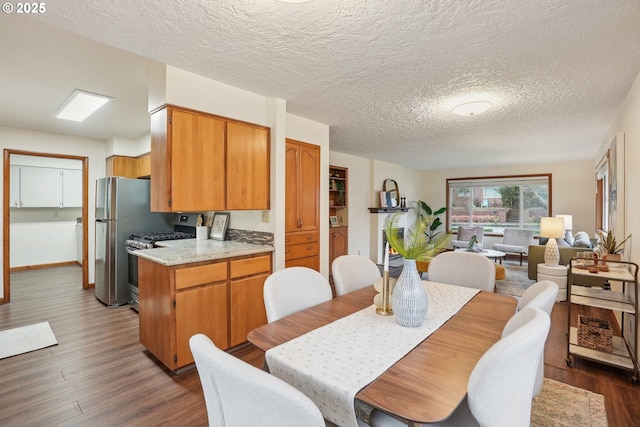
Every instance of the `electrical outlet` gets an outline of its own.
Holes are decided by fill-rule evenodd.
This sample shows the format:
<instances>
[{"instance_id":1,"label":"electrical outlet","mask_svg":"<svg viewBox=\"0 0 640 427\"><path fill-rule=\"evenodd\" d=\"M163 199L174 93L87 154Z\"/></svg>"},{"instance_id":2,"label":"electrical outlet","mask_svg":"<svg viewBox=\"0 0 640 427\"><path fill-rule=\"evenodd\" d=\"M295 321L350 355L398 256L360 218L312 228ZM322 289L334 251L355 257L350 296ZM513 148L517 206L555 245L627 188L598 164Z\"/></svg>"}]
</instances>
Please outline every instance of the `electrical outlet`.
<instances>
[{"instance_id":1,"label":"electrical outlet","mask_svg":"<svg viewBox=\"0 0 640 427\"><path fill-rule=\"evenodd\" d=\"M270 221L270 211L266 210L265 210L263 211L262 212L262 223L269 223Z\"/></svg>"}]
</instances>

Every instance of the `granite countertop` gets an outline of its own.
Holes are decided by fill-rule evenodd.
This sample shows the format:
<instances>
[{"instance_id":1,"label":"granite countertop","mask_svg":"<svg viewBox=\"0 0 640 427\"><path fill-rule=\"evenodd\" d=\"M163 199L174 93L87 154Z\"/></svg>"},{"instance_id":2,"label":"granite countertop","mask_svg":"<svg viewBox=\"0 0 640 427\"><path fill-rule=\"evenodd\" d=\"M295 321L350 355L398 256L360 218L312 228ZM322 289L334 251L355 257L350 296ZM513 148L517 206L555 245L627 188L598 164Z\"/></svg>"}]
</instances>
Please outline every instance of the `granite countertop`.
<instances>
[{"instance_id":1,"label":"granite countertop","mask_svg":"<svg viewBox=\"0 0 640 427\"><path fill-rule=\"evenodd\" d=\"M216 260L262 253L274 252L274 246L268 245L253 244L234 241L230 241L184 239L182 240L172 240L157 242L158 248L146 249L138 250L131 253L163 265L169 266Z\"/></svg>"}]
</instances>

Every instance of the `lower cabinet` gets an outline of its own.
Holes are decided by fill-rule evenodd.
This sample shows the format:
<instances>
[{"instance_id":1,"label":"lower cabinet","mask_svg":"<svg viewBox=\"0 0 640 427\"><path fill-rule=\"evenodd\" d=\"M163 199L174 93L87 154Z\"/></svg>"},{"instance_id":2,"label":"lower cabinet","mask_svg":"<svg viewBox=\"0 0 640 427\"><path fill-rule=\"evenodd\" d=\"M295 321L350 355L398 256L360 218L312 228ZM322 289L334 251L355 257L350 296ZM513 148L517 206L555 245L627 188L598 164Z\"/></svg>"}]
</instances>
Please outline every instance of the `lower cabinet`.
<instances>
[{"instance_id":1,"label":"lower cabinet","mask_svg":"<svg viewBox=\"0 0 640 427\"><path fill-rule=\"evenodd\" d=\"M311 268L319 271L319 234L316 230L311 232L296 232L286 233L285 240L285 267L301 266Z\"/></svg>"},{"instance_id":2,"label":"lower cabinet","mask_svg":"<svg viewBox=\"0 0 640 427\"><path fill-rule=\"evenodd\" d=\"M333 261L338 257L342 255L346 255L348 252L348 227L339 227L330 229L329 240L329 266L330 272Z\"/></svg>"},{"instance_id":3,"label":"lower cabinet","mask_svg":"<svg viewBox=\"0 0 640 427\"><path fill-rule=\"evenodd\" d=\"M176 266L165 266L143 258L138 259L139 292L140 342L169 369L176 371L194 362L188 343L191 336L200 333L207 335L219 348L225 349L245 342L247 334L250 330L267 323L262 290L264 282L271 272L271 254L242 258Z\"/></svg>"}]
</instances>

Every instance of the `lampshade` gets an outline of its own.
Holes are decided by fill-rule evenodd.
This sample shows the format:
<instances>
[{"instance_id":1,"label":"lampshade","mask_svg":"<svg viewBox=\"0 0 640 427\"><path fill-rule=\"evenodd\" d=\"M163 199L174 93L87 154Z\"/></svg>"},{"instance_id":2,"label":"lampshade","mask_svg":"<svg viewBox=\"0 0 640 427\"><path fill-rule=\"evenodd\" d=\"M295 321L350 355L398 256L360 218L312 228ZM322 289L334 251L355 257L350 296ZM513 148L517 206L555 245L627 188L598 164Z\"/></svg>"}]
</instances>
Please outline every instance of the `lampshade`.
<instances>
[{"instance_id":1,"label":"lampshade","mask_svg":"<svg viewBox=\"0 0 640 427\"><path fill-rule=\"evenodd\" d=\"M564 222L563 218L553 217L542 217L540 225L540 236L547 238L560 238L564 236L565 232Z\"/></svg>"},{"instance_id":2,"label":"lampshade","mask_svg":"<svg viewBox=\"0 0 640 427\"><path fill-rule=\"evenodd\" d=\"M564 229L567 230L573 230L572 219L572 215L560 214L555 215L556 218L562 218L564 221Z\"/></svg>"},{"instance_id":3,"label":"lampshade","mask_svg":"<svg viewBox=\"0 0 640 427\"><path fill-rule=\"evenodd\" d=\"M565 232L564 227L564 219L556 217L542 217L540 225L540 236L548 238L545 248L544 256L545 264L548 266L559 266L559 251L556 239L563 237Z\"/></svg>"}]
</instances>

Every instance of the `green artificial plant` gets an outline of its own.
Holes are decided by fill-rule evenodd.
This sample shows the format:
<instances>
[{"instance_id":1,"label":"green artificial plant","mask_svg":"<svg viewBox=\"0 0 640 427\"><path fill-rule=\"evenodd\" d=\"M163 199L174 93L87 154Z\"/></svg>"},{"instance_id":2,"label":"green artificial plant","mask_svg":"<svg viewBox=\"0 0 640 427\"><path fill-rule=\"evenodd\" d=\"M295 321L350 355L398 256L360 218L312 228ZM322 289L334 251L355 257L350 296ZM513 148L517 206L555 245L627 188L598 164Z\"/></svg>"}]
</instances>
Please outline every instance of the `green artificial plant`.
<instances>
[{"instance_id":1,"label":"green artificial plant","mask_svg":"<svg viewBox=\"0 0 640 427\"><path fill-rule=\"evenodd\" d=\"M431 215L427 217L421 214L417 214L413 223L407 227L404 235L397 233L399 216L404 213L395 213L387 218L384 226L384 230L388 243L395 251L406 259L415 260L428 260L432 258L444 249L448 244L451 236L445 233L434 232L436 227L431 231L434 221Z\"/></svg>"},{"instance_id":2,"label":"green artificial plant","mask_svg":"<svg viewBox=\"0 0 640 427\"><path fill-rule=\"evenodd\" d=\"M427 236L428 243L432 242L440 232L436 230L444 224L440 220L439 215L446 211L446 207L442 207L434 212L428 204L421 200L413 202L416 205L417 215L420 221L425 221L426 224L424 232Z\"/></svg>"},{"instance_id":3,"label":"green artificial plant","mask_svg":"<svg viewBox=\"0 0 640 427\"><path fill-rule=\"evenodd\" d=\"M625 238L622 242L618 243L617 242L612 230L605 232L602 230L598 230L598 243L606 250L608 254L615 254L619 253L622 249L625 242L631 238L631 234Z\"/></svg>"}]
</instances>

